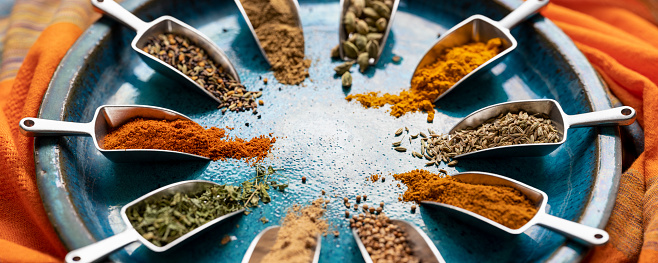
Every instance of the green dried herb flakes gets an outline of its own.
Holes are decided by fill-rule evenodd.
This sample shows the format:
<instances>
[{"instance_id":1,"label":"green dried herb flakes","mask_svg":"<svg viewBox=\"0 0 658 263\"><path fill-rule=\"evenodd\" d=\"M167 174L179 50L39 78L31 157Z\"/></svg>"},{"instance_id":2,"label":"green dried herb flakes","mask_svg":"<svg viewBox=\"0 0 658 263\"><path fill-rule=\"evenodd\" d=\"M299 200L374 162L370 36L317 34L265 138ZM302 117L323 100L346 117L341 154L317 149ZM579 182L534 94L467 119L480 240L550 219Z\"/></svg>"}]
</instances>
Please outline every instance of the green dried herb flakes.
<instances>
[{"instance_id":1,"label":"green dried herb flakes","mask_svg":"<svg viewBox=\"0 0 658 263\"><path fill-rule=\"evenodd\" d=\"M178 193L163 198L159 200L148 200L131 207L127 211L127 215L133 227L147 240L157 246L164 246L169 243L204 224L226 214L242 209L243 207L240 201L237 197L238 193L234 186L226 185L214 185L196 193L186 194Z\"/></svg>"},{"instance_id":2,"label":"green dried herb flakes","mask_svg":"<svg viewBox=\"0 0 658 263\"><path fill-rule=\"evenodd\" d=\"M148 200L130 207L126 212L129 220L134 228L147 240L157 246L164 246L169 243L204 224L226 214L245 208L257 206L259 201L266 203L270 202L271 198L268 192L271 188L282 191L289 186L280 182L274 178L276 170L270 166L266 168L260 165L256 166L256 177L241 183L240 186L226 185L217 185L209 186L202 190L194 193L178 193L164 197L158 200ZM248 210L245 214L249 214Z\"/></svg>"}]
</instances>

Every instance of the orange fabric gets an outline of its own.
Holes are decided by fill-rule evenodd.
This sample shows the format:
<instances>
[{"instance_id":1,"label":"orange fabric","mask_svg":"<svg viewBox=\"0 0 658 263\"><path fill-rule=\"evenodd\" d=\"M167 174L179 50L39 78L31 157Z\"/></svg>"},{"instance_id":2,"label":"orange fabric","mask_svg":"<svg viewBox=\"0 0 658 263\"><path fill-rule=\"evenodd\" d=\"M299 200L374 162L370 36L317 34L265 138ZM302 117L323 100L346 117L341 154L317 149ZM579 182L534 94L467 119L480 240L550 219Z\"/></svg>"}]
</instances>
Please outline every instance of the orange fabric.
<instances>
[{"instance_id":1,"label":"orange fabric","mask_svg":"<svg viewBox=\"0 0 658 263\"><path fill-rule=\"evenodd\" d=\"M587 258L590 262L658 262L658 188L658 118L658 32L658 28L653 20L651 11L638 1L628 0L554 0L541 13L561 28L575 43L606 82L613 93L625 104L633 107L639 112L638 120L645 130L644 152L622 176L616 202L606 229L611 237L609 244L594 248Z\"/></svg>"},{"instance_id":2,"label":"orange fabric","mask_svg":"<svg viewBox=\"0 0 658 263\"><path fill-rule=\"evenodd\" d=\"M10 97L0 97L0 105L4 105L0 111L0 169L3 173L0 179L0 247L0 262L46 262L61 261L67 252L50 223L46 214L37 188L33 152L33 139L19 134L18 122L22 117L36 116L49 82L57 66L69 48L83 31L77 25L63 22L54 24L44 30L29 51L15 79L3 82L2 87L11 86Z\"/></svg>"}]
</instances>

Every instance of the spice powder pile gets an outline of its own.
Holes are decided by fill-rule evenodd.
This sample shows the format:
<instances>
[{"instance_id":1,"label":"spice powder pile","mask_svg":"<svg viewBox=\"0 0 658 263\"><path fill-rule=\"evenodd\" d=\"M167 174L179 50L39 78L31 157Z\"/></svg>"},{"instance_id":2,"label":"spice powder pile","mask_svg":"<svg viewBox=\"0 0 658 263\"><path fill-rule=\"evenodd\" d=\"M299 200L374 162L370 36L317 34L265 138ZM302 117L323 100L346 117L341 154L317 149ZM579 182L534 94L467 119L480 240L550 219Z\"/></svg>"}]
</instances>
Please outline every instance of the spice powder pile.
<instances>
[{"instance_id":1,"label":"spice powder pile","mask_svg":"<svg viewBox=\"0 0 658 263\"><path fill-rule=\"evenodd\" d=\"M454 178L440 174L433 174L428 171L419 169L408 172L393 175L394 178L405 184L408 188L403 195L403 201L432 201L446 204L462 208L478 214L497 222L512 229L518 229L527 223L537 212L534 203L518 190L507 186L483 185L468 184Z\"/></svg>"},{"instance_id":2,"label":"spice powder pile","mask_svg":"<svg viewBox=\"0 0 658 263\"><path fill-rule=\"evenodd\" d=\"M304 58L304 43L303 32L301 28L297 26L297 21L291 1L283 0L242 0L241 2L264 50L270 62L275 77L280 83L296 85L302 82L305 78L309 76L308 69L312 61Z\"/></svg>"},{"instance_id":3,"label":"spice powder pile","mask_svg":"<svg viewBox=\"0 0 658 263\"><path fill-rule=\"evenodd\" d=\"M103 140L103 148L107 150L124 149L157 149L183 152L207 157L215 161L229 158L250 160L257 162L266 157L277 138L262 135L246 141L240 138L228 138L224 129L213 127L206 129L191 120L176 120L172 121L162 120L155 120L136 118L110 132Z\"/></svg>"},{"instance_id":4,"label":"spice powder pile","mask_svg":"<svg viewBox=\"0 0 658 263\"><path fill-rule=\"evenodd\" d=\"M496 38L490 40L486 43L476 42L448 49L442 52L437 61L422 68L413 76L411 83L411 89L403 91L398 95L386 93L382 95L376 92L372 92L361 94L350 95L345 98L349 101L354 100L359 102L363 106L367 108L378 108L391 103L390 116L399 117L409 112L424 111L428 113L427 121L432 122L434 118L434 109L433 102L440 95L469 73L499 53L502 43L502 39Z\"/></svg>"},{"instance_id":5,"label":"spice powder pile","mask_svg":"<svg viewBox=\"0 0 658 263\"><path fill-rule=\"evenodd\" d=\"M295 204L288 212L281 227L278 232L276 240L269 253L265 255L262 262L277 263L307 263L312 261L314 250L317 244L317 239L318 235L326 233L328 226L326 219L321 219L326 209L326 201L322 198L318 198L309 205L304 207Z\"/></svg>"}]
</instances>

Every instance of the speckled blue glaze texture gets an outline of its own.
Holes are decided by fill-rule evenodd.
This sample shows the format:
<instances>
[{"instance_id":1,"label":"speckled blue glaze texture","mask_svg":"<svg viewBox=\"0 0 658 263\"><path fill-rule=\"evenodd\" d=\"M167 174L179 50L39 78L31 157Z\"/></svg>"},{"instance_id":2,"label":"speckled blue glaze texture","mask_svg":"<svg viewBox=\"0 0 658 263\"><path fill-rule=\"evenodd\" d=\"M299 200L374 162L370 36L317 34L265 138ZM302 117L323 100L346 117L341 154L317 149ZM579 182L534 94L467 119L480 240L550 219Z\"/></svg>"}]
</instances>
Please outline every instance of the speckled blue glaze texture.
<instances>
[{"instance_id":1,"label":"speckled blue glaze texture","mask_svg":"<svg viewBox=\"0 0 658 263\"><path fill-rule=\"evenodd\" d=\"M344 90L331 69L340 62L329 58L329 51L338 41L338 1L300 1L307 55L313 61L309 78L300 86L279 85L269 71L233 1L164 1L128 0L121 4L148 22L162 15L171 15L199 29L224 49L249 90L263 89L265 105L259 107L260 119L250 113L220 113L212 101L156 73L144 64L128 45L135 34L127 28L104 18L87 30L63 60L52 81L40 113L41 118L88 122L98 106L105 104L144 104L169 108L187 115L204 126L235 127L231 135L244 138L271 133L279 138L267 163L285 170L280 173L290 178L290 188L284 193L273 193L273 202L256 209L250 214L208 231L192 241L166 253L155 253L136 243L114 254L111 259L117 262L239 262L251 241L262 229L278 223L292 204L308 202L318 197L322 189L337 200L328 206L327 217L341 235L324 237L320 262L358 262L362 260L346 224L341 197L368 194L368 204L386 202L385 211L392 217L411 221L425 230L448 262L488 262L575 261L581 257L584 248L540 227L532 227L527 233L507 239L500 239L445 216L422 208L414 214L409 213L410 203L398 202L397 198L404 190L388 175L385 183L365 183L365 177L375 173L386 175L422 168L424 161L390 150L394 130L405 125L415 132L429 128L444 133L462 117L479 108L504 101L537 98L549 98L558 100L568 115L609 108L610 104L591 66L568 38L548 20L536 17L512 30L520 45L506 59L480 78L471 80L439 102L434 123L426 124L426 114L414 113L396 119L388 115L387 108L367 109L344 100L345 94L372 91L397 92L407 87L416 64L441 33L472 14L483 14L497 21L522 2L515 0L490 1L478 0L402 1L381 60L377 66L363 74L355 73L352 89ZM129 164L112 163L95 150L89 137L63 137L36 139L37 178L46 209L62 240L72 250L126 229L119 215L121 206L158 187L182 180L204 179L222 183L238 183L253 176L253 168L241 161ZM463 160L457 169L441 166L451 174L461 171L476 170L498 173L521 181L546 192L550 214L592 226L605 226L612 207L620 175L619 140L614 128L581 128L569 130L569 141L548 156L537 158ZM226 234L238 239L221 246L220 241ZM394 53L404 58L399 65L390 62ZM300 184L302 175L308 177L307 184ZM266 86L260 78L270 79ZM263 225L261 217L271 221Z\"/></svg>"}]
</instances>

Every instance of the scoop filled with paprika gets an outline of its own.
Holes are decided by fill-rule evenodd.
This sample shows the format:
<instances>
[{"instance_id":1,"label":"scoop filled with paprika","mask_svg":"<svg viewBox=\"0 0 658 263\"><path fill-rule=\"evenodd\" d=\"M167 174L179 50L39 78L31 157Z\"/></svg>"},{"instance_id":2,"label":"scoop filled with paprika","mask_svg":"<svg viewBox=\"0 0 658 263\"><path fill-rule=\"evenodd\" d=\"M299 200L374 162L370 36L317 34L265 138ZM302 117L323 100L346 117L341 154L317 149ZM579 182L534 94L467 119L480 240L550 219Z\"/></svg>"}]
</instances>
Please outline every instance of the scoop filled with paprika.
<instances>
[{"instance_id":1,"label":"scoop filled with paprika","mask_svg":"<svg viewBox=\"0 0 658 263\"><path fill-rule=\"evenodd\" d=\"M120 105L105 105L97 108L94 117L90 123L82 123L59 121L34 118L23 118L19 123L22 133L27 137L50 136L91 136L95 146L105 157L115 162L136 162L153 161L186 160L209 161L210 159L204 156L188 153L169 150L153 149L108 149L104 147L105 137L113 130L136 118L145 118L172 121L183 120L192 122L192 120L186 116L177 112L168 109L150 106L128 105L124 106Z\"/></svg>"}]
</instances>

